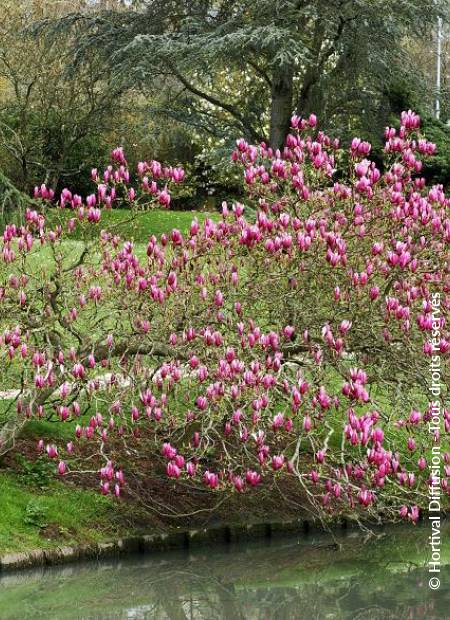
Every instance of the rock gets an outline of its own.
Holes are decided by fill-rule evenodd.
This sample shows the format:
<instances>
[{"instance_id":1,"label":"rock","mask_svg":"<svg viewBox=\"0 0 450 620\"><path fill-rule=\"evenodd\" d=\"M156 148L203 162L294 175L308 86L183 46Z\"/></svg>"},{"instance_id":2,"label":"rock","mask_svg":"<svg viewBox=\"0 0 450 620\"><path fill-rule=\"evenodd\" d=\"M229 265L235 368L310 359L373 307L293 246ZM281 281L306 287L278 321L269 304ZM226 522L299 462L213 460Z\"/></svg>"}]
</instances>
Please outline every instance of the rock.
<instances>
[{"instance_id":1,"label":"rock","mask_svg":"<svg viewBox=\"0 0 450 620\"><path fill-rule=\"evenodd\" d=\"M40 550L33 550L28 552L23 552L11 553L1 556L0 561L1 570L7 570L20 569L44 564L44 552Z\"/></svg>"},{"instance_id":2,"label":"rock","mask_svg":"<svg viewBox=\"0 0 450 620\"><path fill-rule=\"evenodd\" d=\"M186 532L175 532L168 534L160 534L152 536L143 536L141 539L142 545L141 547L144 552L154 552L176 548L182 548L188 546L188 536Z\"/></svg>"},{"instance_id":3,"label":"rock","mask_svg":"<svg viewBox=\"0 0 450 620\"><path fill-rule=\"evenodd\" d=\"M233 526L229 528L230 534L229 538L230 542L238 542L246 540L250 540L260 538L265 538L270 536L270 525L266 524L246 524L248 525L237 526Z\"/></svg>"},{"instance_id":4,"label":"rock","mask_svg":"<svg viewBox=\"0 0 450 620\"><path fill-rule=\"evenodd\" d=\"M157 538L157 536L149 535L143 535L141 541L141 546L142 550L144 553L148 553L154 551L155 551L155 542Z\"/></svg>"},{"instance_id":5,"label":"rock","mask_svg":"<svg viewBox=\"0 0 450 620\"><path fill-rule=\"evenodd\" d=\"M105 543L99 543L97 547L97 553L96 555L100 558L110 557L119 554L119 548L117 542L107 542Z\"/></svg>"},{"instance_id":6,"label":"rock","mask_svg":"<svg viewBox=\"0 0 450 620\"><path fill-rule=\"evenodd\" d=\"M229 532L228 528L224 527L217 527L209 529L190 530L188 533L188 542L189 546L198 546L206 544L215 543L225 543L229 541Z\"/></svg>"},{"instance_id":7,"label":"rock","mask_svg":"<svg viewBox=\"0 0 450 620\"><path fill-rule=\"evenodd\" d=\"M141 537L127 537L120 539L117 544L117 547L120 552L129 553L136 553L140 551L142 547L141 541Z\"/></svg>"},{"instance_id":8,"label":"rock","mask_svg":"<svg viewBox=\"0 0 450 620\"><path fill-rule=\"evenodd\" d=\"M60 564L77 560L80 556L80 551L78 548L65 546L53 549L48 549L44 550L45 563L49 565Z\"/></svg>"},{"instance_id":9,"label":"rock","mask_svg":"<svg viewBox=\"0 0 450 620\"><path fill-rule=\"evenodd\" d=\"M295 521L281 522L275 523L271 523L270 526L271 535L281 536L285 534L302 533L305 531L304 523L300 519Z\"/></svg>"},{"instance_id":10,"label":"rock","mask_svg":"<svg viewBox=\"0 0 450 620\"><path fill-rule=\"evenodd\" d=\"M94 559L98 557L99 553L99 546L95 542L90 544L84 544L77 546L78 555L79 559Z\"/></svg>"}]
</instances>

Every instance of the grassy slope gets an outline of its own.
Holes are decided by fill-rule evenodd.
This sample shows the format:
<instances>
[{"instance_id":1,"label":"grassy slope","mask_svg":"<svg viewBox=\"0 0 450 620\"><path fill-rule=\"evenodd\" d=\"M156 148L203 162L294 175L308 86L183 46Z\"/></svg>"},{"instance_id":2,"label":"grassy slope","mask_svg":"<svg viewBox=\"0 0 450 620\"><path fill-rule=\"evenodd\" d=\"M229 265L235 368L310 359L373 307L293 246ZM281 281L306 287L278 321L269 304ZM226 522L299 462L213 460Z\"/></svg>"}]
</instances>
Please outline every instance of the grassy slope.
<instances>
[{"instance_id":1,"label":"grassy slope","mask_svg":"<svg viewBox=\"0 0 450 620\"><path fill-rule=\"evenodd\" d=\"M0 496L1 500L0 521L0 553L7 551L21 551L29 549L59 546L63 544L98 542L110 538L116 533L115 518L115 508L112 499L106 498L95 492L73 489L59 482L53 482L43 489L37 486L26 483L20 475L3 471L0 474Z\"/></svg>"}]
</instances>

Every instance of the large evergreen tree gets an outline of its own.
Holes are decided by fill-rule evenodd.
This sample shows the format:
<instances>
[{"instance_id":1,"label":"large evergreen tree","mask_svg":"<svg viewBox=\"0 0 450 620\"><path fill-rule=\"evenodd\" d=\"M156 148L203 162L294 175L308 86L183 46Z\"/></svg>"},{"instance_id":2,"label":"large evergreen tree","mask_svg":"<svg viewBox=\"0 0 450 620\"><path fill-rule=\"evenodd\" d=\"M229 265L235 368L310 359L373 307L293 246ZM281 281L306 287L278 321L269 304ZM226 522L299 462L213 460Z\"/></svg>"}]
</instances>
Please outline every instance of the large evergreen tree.
<instances>
[{"instance_id":1,"label":"large evergreen tree","mask_svg":"<svg viewBox=\"0 0 450 620\"><path fill-rule=\"evenodd\" d=\"M448 8L446 0L265 0L139 0L125 3L120 10L100 10L95 16L73 15L64 21L65 26L84 21L77 40L76 58L81 59L94 47L103 51L118 79L159 88L170 86L165 112L220 135L241 133L251 140L268 139L274 148L282 145L292 111L305 115L316 110L330 124L341 124L343 112L347 117L364 116L384 124L389 100L386 95L394 79L407 78L410 84L417 76L404 51L404 37L429 39L438 14L444 14Z\"/></svg>"}]
</instances>

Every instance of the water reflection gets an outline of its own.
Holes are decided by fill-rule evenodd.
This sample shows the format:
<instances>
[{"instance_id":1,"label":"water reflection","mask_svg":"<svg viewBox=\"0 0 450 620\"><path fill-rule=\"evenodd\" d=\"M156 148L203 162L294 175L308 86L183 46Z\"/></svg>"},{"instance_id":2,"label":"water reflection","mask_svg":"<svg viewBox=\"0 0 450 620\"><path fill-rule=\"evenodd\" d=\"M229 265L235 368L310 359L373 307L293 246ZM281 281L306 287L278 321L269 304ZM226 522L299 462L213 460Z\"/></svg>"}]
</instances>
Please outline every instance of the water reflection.
<instances>
[{"instance_id":1,"label":"water reflection","mask_svg":"<svg viewBox=\"0 0 450 620\"><path fill-rule=\"evenodd\" d=\"M6 620L25 620L33 618L58 619L209 620L220 619L241 620L347 619L450 620L450 528L445 525L442 562L447 563L441 574L441 588L434 593L428 588L427 555L427 538L429 533L426 528L396 528L389 530L382 539L363 544L359 531L340 535L341 550L325 535L254 542L245 545L195 549L152 556L136 556L108 562L82 564L6 575L0 579L0 618Z\"/></svg>"}]
</instances>

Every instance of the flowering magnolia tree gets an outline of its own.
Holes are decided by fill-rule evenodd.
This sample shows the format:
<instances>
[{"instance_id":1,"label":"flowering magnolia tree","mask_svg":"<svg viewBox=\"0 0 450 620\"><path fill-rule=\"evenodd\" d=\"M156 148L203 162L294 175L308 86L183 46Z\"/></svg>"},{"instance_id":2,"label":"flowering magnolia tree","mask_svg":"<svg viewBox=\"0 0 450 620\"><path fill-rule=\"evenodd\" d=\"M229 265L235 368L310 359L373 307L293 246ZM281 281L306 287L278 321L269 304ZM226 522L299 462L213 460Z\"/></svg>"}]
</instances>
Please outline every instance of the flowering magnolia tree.
<instances>
[{"instance_id":1,"label":"flowering magnolia tree","mask_svg":"<svg viewBox=\"0 0 450 620\"><path fill-rule=\"evenodd\" d=\"M35 190L36 209L27 211L25 225L5 228L0 269L1 385L15 391L0 433L1 453L11 449L27 420L44 417L74 426L74 438L67 445L37 444L62 476L97 475L102 494L127 493L127 471L145 478L161 473L190 487L206 487L214 493L251 493L254 487L272 488L290 480L298 484L308 508L319 518L334 515L401 517L416 521L429 500L431 446L439 441L443 447L442 492L448 499L450 413L445 407L446 387L439 397L429 396L430 364L439 364L443 384L449 384L450 236L449 202L440 186L427 187L420 175L423 158L434 154L435 147L420 135L420 117L411 112L402 113L400 129L387 128L384 172L369 160L371 144L355 138L347 150L315 128L317 118L294 119L282 153L239 140L231 158L242 168L248 193L248 204L223 205L219 220L193 221L187 235L175 230L140 247L102 227L102 212L128 204L130 221L139 221L140 213L158 204L169 208L171 186L183 180L183 170L162 167L157 161L139 163L134 189L122 149L112 152L112 163L102 175L93 170L96 192L84 200L64 189L55 209L53 194L44 186ZM430 433L431 400L442 400L439 427ZM83 242L66 239L76 229ZM440 297L439 317L434 302Z\"/></svg>"}]
</instances>

